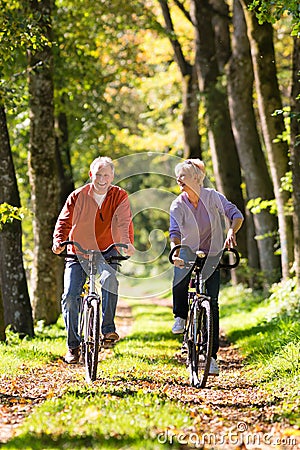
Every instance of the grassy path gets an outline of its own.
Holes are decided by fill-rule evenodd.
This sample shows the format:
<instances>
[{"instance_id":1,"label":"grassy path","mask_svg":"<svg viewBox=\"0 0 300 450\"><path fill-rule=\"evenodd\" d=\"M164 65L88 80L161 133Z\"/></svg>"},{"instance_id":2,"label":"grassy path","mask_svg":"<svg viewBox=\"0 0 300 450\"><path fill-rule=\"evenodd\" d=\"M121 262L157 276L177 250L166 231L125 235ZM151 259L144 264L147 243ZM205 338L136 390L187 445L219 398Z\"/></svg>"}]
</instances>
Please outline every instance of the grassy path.
<instances>
[{"instance_id":1,"label":"grassy path","mask_svg":"<svg viewBox=\"0 0 300 450\"><path fill-rule=\"evenodd\" d=\"M41 404L46 400L57 396L61 396L66 387L74 382L74 376L78 379L84 377L84 367L76 365L67 366L61 357L55 361L42 367L38 367L12 379L8 376L2 376L0 380L0 445L10 440L15 434L20 424L32 411L35 406ZM116 321L121 340L130 332L133 320L130 307L123 302L120 302L116 316ZM102 351L99 358L103 360L112 356L114 351L106 349Z\"/></svg>"},{"instance_id":2,"label":"grassy path","mask_svg":"<svg viewBox=\"0 0 300 450\"><path fill-rule=\"evenodd\" d=\"M237 449L293 449L300 448L292 429L287 422L277 422L278 405L264 390L252 384L237 349L230 345L222 337L219 358L221 373L220 377L210 377L206 389L196 390L189 386L187 373L178 353L181 338L171 335L170 328L172 315L169 307L159 302L159 306L154 304L132 304L130 308L122 302L118 310L118 326L122 339L115 348L101 353L102 360L96 382L89 386L84 383L84 369L80 366L68 366L59 358L45 365L27 370L24 366L17 377L3 376L0 381L0 439L2 448L17 449L54 449L58 448L89 449L149 449L153 450L166 448Z\"/></svg>"}]
</instances>

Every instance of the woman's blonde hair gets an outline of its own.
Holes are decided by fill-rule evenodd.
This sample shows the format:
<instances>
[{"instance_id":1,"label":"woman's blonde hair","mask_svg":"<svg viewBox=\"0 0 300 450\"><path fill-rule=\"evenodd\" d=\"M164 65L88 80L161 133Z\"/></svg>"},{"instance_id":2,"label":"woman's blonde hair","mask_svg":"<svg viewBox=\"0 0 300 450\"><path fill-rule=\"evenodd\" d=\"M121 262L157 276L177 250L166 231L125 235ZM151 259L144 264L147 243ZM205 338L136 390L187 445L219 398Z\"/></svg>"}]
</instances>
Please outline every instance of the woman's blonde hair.
<instances>
[{"instance_id":1,"label":"woman's blonde hair","mask_svg":"<svg viewBox=\"0 0 300 450\"><path fill-rule=\"evenodd\" d=\"M205 176L205 165L203 161L199 159L193 158L192 159L188 159L176 165L175 170L175 174L177 175L178 173L183 167L188 169L189 170L191 174L193 174L197 176L197 180L200 186L202 187Z\"/></svg>"}]
</instances>

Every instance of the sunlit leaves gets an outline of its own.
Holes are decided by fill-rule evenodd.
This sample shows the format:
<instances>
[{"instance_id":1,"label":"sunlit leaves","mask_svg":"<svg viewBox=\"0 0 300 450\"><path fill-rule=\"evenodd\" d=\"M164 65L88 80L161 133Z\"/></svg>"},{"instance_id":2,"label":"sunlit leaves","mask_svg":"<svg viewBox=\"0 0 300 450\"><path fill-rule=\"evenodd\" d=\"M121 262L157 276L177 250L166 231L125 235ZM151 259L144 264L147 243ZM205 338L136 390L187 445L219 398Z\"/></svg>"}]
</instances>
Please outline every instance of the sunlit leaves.
<instances>
[{"instance_id":1,"label":"sunlit leaves","mask_svg":"<svg viewBox=\"0 0 300 450\"><path fill-rule=\"evenodd\" d=\"M266 21L274 23L287 15L291 17L292 23L292 35L296 36L300 36L300 17L299 0L279 0L273 1L265 0L263 1L259 0L255 0L251 3L250 8L254 10L261 24Z\"/></svg>"},{"instance_id":2,"label":"sunlit leaves","mask_svg":"<svg viewBox=\"0 0 300 450\"><path fill-rule=\"evenodd\" d=\"M13 222L15 220L22 220L24 216L24 209L22 208L18 208L8 204L9 203L3 202L5 203L0 204L0 232L4 224L8 224Z\"/></svg>"},{"instance_id":3,"label":"sunlit leaves","mask_svg":"<svg viewBox=\"0 0 300 450\"><path fill-rule=\"evenodd\" d=\"M258 214L263 210L269 209L270 213L275 214L276 214L277 210L277 208L276 203L274 199L270 200L264 200L260 197L257 198L249 200L247 204L247 208L249 209L252 214Z\"/></svg>"}]
</instances>

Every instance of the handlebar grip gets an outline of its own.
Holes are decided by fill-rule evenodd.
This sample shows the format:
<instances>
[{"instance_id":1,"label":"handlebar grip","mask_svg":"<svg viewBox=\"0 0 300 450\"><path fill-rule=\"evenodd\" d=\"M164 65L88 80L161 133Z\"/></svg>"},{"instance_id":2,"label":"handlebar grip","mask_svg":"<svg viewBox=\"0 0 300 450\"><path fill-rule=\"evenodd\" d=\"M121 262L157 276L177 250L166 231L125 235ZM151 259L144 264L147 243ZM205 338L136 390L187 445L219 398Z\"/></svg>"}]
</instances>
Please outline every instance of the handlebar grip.
<instances>
[{"instance_id":1,"label":"handlebar grip","mask_svg":"<svg viewBox=\"0 0 300 450\"><path fill-rule=\"evenodd\" d=\"M231 248L229 249L224 249L222 256L227 252L229 253L233 253L235 257L235 260L233 264L231 264L219 263L219 267L222 268L232 269L237 267L240 261L240 257L238 252L235 248ZM185 248L191 251L190 247L186 245L179 244L175 246L174 246L170 252L169 255L169 260L171 264L175 264L172 258L176 250L180 249L181 248Z\"/></svg>"},{"instance_id":2,"label":"handlebar grip","mask_svg":"<svg viewBox=\"0 0 300 450\"><path fill-rule=\"evenodd\" d=\"M115 243L110 245L107 249L106 249L101 252L100 250L98 253L103 255L105 260L109 262L126 260L129 259L129 256L125 256L120 254L118 255L110 256L107 258L105 258L105 253L109 251L111 249L115 247L118 248L123 248L127 249L128 245L127 244L119 243ZM77 241L67 240L60 243L61 248L62 247L68 245L73 245L78 248L81 253L84 254L88 255L95 251L91 250L87 250L83 248L82 247ZM74 257L74 255L70 254L62 253L58 256L69 257Z\"/></svg>"},{"instance_id":3,"label":"handlebar grip","mask_svg":"<svg viewBox=\"0 0 300 450\"><path fill-rule=\"evenodd\" d=\"M228 269L233 269L237 267L239 264L240 260L240 256L237 250L233 248L229 248L231 249L224 249L223 253L223 257L226 252L231 253L233 253L235 257L235 260L233 264L231 264L221 263L221 260L218 267Z\"/></svg>"},{"instance_id":4,"label":"handlebar grip","mask_svg":"<svg viewBox=\"0 0 300 450\"><path fill-rule=\"evenodd\" d=\"M61 246L68 245L74 245L84 254L88 254L88 251L87 251L81 247L81 246L78 242L74 241L69 240L65 241L64 241L60 243Z\"/></svg>"},{"instance_id":5,"label":"handlebar grip","mask_svg":"<svg viewBox=\"0 0 300 450\"><path fill-rule=\"evenodd\" d=\"M191 248L189 246L180 244L176 244L178 245L175 245L172 249L169 254L169 262L172 264L174 264L174 262L172 258L176 250L183 248L185 248L189 250L191 253Z\"/></svg>"}]
</instances>

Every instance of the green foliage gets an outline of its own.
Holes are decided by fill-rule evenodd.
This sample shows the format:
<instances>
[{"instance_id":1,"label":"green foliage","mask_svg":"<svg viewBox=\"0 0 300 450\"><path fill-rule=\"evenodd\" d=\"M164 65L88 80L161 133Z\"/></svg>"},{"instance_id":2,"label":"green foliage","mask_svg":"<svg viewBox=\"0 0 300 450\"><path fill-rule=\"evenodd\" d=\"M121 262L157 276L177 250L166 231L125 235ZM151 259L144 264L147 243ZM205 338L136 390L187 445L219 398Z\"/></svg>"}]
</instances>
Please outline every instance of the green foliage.
<instances>
[{"instance_id":1,"label":"green foliage","mask_svg":"<svg viewBox=\"0 0 300 450\"><path fill-rule=\"evenodd\" d=\"M300 289L297 284L297 278L291 278L291 279L283 281L277 284L275 284L271 287L270 292L271 294L269 298L269 308L266 317L269 321L279 316L281 317L284 316L292 317L296 319L300 314Z\"/></svg>"},{"instance_id":2,"label":"green foliage","mask_svg":"<svg viewBox=\"0 0 300 450\"><path fill-rule=\"evenodd\" d=\"M53 23L53 27L57 44L55 51L55 100L57 113L65 113L68 120L69 141L76 183L86 182L89 162L100 154L110 156L114 159L132 151L132 145L125 137L134 135L138 139L143 134L147 124L147 115L150 109L144 100L143 82L157 70L159 62L150 62L145 48L145 44L152 32L147 30L152 27L154 34L159 27L154 15L143 2L135 1L120 5L118 1L112 3L98 2L96 8L92 1L79 2L60 0L57 4L57 8Z\"/></svg>"},{"instance_id":3,"label":"green foliage","mask_svg":"<svg viewBox=\"0 0 300 450\"><path fill-rule=\"evenodd\" d=\"M24 216L25 212L25 209L12 206L5 202L1 204L0 205L0 230L2 229L3 225L11 223L15 220L22 220Z\"/></svg>"},{"instance_id":4,"label":"green foliage","mask_svg":"<svg viewBox=\"0 0 300 450\"><path fill-rule=\"evenodd\" d=\"M245 290L242 286L226 288L222 293L221 323L227 332L229 339L237 344L245 355L248 366L248 377L257 384L264 383L265 388L269 391L270 401L275 398L279 404L276 410L277 417L287 416L292 423L296 423L299 419L294 406L298 393L300 378L300 347L299 343L300 331L300 303L299 290L296 286L296 280L289 280L272 286L271 295L266 299L262 292L253 296L250 289ZM237 288L239 295L235 296Z\"/></svg>"},{"instance_id":5,"label":"green foliage","mask_svg":"<svg viewBox=\"0 0 300 450\"><path fill-rule=\"evenodd\" d=\"M269 200L262 200L262 198L261 197L257 197L257 198L249 200L246 207L247 207L252 214L258 214L263 210L269 209L270 213L273 214L277 214L277 207L275 199Z\"/></svg>"},{"instance_id":6,"label":"green foliage","mask_svg":"<svg viewBox=\"0 0 300 450\"><path fill-rule=\"evenodd\" d=\"M278 0L274 1L264 0L255 0L250 4L250 9L254 10L258 18L260 23L267 21L274 24L275 22L279 20L286 15L291 16L292 28L292 35L296 36L300 36L300 17L299 0Z\"/></svg>"}]
</instances>

